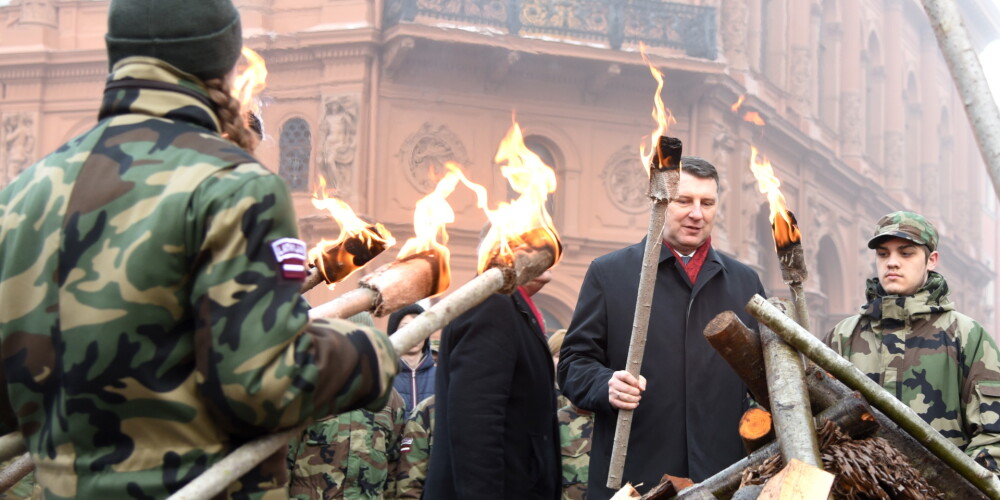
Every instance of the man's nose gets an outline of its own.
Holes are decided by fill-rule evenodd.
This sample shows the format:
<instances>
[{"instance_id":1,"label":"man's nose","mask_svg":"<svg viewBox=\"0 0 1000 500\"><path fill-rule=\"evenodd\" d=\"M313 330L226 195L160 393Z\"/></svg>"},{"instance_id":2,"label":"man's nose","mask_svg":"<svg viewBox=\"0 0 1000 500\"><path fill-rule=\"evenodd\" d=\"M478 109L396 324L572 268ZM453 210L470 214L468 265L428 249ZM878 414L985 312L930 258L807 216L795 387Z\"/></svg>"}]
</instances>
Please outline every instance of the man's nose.
<instances>
[{"instance_id":1,"label":"man's nose","mask_svg":"<svg viewBox=\"0 0 1000 500\"><path fill-rule=\"evenodd\" d=\"M701 219L703 216L703 212L700 203L695 202L692 207L691 211L688 216L695 219Z\"/></svg>"}]
</instances>

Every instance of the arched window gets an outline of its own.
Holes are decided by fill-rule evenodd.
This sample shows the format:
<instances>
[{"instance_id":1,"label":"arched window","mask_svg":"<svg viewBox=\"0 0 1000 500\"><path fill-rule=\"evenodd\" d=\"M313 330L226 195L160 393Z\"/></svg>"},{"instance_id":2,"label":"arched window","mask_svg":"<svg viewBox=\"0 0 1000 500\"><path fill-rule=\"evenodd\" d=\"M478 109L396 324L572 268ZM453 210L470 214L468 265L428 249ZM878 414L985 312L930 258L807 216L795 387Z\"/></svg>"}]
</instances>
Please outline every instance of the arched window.
<instances>
[{"instance_id":1,"label":"arched window","mask_svg":"<svg viewBox=\"0 0 1000 500\"><path fill-rule=\"evenodd\" d=\"M280 151L280 159L279 174L286 180L291 191L308 191L309 185L309 169L311 153L311 134L309 124L301 118L293 118L285 122L281 129L279 145Z\"/></svg>"},{"instance_id":2,"label":"arched window","mask_svg":"<svg viewBox=\"0 0 1000 500\"><path fill-rule=\"evenodd\" d=\"M817 333L824 333L828 331L847 315L854 312L847 304L851 301L845 301L845 293L842 267L835 243L830 236L824 236L820 241L817 257L818 271L815 276L819 283L819 287L825 299L822 304L814 304L813 307L826 309L821 316L821 322L813 326L818 328ZM860 294L860 289L856 292Z\"/></svg>"}]
</instances>

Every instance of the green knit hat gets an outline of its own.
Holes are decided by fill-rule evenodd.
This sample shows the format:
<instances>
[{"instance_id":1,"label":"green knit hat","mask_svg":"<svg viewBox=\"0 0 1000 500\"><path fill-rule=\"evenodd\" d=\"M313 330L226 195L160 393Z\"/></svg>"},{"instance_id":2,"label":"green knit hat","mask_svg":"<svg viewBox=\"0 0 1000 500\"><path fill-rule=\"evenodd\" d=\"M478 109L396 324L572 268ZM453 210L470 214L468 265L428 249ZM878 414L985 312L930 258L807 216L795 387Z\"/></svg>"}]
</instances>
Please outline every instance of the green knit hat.
<instances>
[{"instance_id":1,"label":"green knit hat","mask_svg":"<svg viewBox=\"0 0 1000 500\"><path fill-rule=\"evenodd\" d=\"M184 71L204 79L222 77L234 67L241 53L242 39L240 16L231 0L111 0L108 18L108 31L105 37L110 67L123 58L131 56L146 56L160 59Z\"/></svg>"}]
</instances>

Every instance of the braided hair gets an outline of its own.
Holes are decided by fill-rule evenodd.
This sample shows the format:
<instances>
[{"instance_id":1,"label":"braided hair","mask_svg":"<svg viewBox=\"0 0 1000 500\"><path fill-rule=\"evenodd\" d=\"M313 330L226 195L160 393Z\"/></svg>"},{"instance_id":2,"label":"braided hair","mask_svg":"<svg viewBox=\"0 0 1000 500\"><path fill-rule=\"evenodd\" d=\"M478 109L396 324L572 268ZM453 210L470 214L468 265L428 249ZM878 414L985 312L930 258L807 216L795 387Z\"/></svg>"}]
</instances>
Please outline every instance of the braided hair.
<instances>
[{"instance_id":1,"label":"braided hair","mask_svg":"<svg viewBox=\"0 0 1000 500\"><path fill-rule=\"evenodd\" d=\"M247 121L241 111L241 103L230 94L230 86L225 78L215 78L204 81L206 85L211 101L215 104L221 127L223 136L253 155L254 150L259 142L247 125Z\"/></svg>"}]
</instances>

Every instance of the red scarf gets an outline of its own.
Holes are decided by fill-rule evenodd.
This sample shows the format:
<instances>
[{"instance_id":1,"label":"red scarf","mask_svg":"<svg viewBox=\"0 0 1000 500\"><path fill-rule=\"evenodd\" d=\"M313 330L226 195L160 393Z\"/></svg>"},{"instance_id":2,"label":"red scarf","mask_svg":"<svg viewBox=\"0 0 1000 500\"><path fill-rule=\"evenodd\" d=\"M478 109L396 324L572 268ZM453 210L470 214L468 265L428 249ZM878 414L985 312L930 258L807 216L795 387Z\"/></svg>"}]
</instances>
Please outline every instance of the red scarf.
<instances>
[{"instance_id":1,"label":"red scarf","mask_svg":"<svg viewBox=\"0 0 1000 500\"><path fill-rule=\"evenodd\" d=\"M711 245L711 237L709 237L696 251L687 264L684 263L679 253L671 247L669 243L664 239L663 242L674 254L678 262L685 270L691 282L692 286L696 283L698 275L707 257L708 251Z\"/></svg>"},{"instance_id":2,"label":"red scarf","mask_svg":"<svg viewBox=\"0 0 1000 500\"><path fill-rule=\"evenodd\" d=\"M526 292L522 286L518 286L519 290L522 296L525 300L534 314L538 323L543 338L545 334L545 325L544 318L533 302L531 298Z\"/></svg>"}]
</instances>

